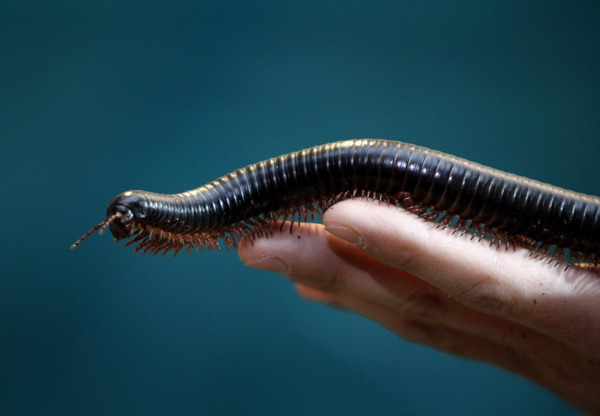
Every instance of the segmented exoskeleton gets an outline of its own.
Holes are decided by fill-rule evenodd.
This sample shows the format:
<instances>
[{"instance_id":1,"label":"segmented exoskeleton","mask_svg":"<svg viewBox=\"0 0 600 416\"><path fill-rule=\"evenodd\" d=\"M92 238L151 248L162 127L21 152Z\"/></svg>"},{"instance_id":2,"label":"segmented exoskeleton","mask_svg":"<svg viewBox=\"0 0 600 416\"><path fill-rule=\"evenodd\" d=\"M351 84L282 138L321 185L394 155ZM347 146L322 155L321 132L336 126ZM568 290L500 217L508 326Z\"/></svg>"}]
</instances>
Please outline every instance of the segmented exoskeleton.
<instances>
[{"instance_id":1,"label":"segmented exoskeleton","mask_svg":"<svg viewBox=\"0 0 600 416\"><path fill-rule=\"evenodd\" d=\"M109 227L116 241L133 237L126 245L137 244L135 251L156 253L203 247L219 247L219 240L232 247L243 237L254 238L270 230L272 221L281 220L293 223L307 218L341 200L361 196L395 204L425 218L487 240L492 244L519 244L568 264L581 261L595 265L600 257L600 198L574 192L494 169L447 154L418 146L390 140L363 139L330 143L272 158L237 170L198 188L178 194L161 194L143 191L127 191L117 196L109 206L106 220L94 227L71 247L75 247L97 229Z\"/></svg>"}]
</instances>

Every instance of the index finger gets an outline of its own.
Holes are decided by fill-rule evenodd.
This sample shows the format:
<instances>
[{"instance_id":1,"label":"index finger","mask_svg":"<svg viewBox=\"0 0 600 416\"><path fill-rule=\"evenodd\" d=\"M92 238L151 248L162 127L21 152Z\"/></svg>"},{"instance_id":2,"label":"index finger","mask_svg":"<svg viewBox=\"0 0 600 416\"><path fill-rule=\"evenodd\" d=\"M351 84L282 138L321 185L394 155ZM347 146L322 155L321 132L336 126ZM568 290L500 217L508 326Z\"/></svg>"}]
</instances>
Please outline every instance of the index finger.
<instances>
[{"instance_id":1,"label":"index finger","mask_svg":"<svg viewBox=\"0 0 600 416\"><path fill-rule=\"evenodd\" d=\"M542 331L570 343L583 341L590 347L598 351L600 344L600 309L597 305L600 294L600 275L594 272L572 267L565 271L564 267L555 267L546 261L532 258L528 249L517 247L509 249L490 247L488 242L452 233L452 227L444 230L436 229L436 223L426 221L397 207L363 199L341 201L325 212L323 221L328 231L341 238L356 244L371 255L386 263L404 270L443 290L459 302L487 313L502 316Z\"/></svg>"}]
</instances>

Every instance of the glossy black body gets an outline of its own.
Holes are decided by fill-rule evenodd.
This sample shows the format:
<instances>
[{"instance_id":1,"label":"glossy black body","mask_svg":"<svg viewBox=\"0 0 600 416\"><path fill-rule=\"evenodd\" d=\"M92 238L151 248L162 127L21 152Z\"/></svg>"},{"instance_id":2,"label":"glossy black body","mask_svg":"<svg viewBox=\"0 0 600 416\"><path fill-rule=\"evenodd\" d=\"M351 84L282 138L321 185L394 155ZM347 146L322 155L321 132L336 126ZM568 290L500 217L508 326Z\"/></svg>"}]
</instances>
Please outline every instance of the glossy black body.
<instances>
[{"instance_id":1,"label":"glossy black body","mask_svg":"<svg viewBox=\"0 0 600 416\"><path fill-rule=\"evenodd\" d=\"M508 235L520 235L542 243L581 252L596 259L600 254L600 198L581 194L501 171L433 150L396 141L366 139L331 143L276 157L235 171L194 190L178 194L160 194L142 191L129 191L116 198L110 205L130 207L137 221L168 232L185 234L228 230L238 224L267 216L271 213L284 213L301 206L330 199L338 200L351 196L347 191L368 191L395 197L408 193L413 203L494 229Z\"/></svg>"}]
</instances>

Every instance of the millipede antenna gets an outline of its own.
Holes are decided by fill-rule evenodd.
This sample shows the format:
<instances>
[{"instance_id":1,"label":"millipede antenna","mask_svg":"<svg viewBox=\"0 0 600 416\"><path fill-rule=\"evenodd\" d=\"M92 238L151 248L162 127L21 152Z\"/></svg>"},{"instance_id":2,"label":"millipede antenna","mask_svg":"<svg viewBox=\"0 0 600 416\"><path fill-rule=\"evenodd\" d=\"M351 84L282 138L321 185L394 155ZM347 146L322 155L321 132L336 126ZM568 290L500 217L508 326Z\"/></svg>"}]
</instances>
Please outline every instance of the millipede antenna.
<instances>
[{"instance_id":1,"label":"millipede antenna","mask_svg":"<svg viewBox=\"0 0 600 416\"><path fill-rule=\"evenodd\" d=\"M71 250L75 249L86 239L92 234L98 230L101 230L98 232L102 233L113 221L122 216L122 213L115 213L106 218L106 219L93 227L88 231L81 237L70 246Z\"/></svg>"}]
</instances>

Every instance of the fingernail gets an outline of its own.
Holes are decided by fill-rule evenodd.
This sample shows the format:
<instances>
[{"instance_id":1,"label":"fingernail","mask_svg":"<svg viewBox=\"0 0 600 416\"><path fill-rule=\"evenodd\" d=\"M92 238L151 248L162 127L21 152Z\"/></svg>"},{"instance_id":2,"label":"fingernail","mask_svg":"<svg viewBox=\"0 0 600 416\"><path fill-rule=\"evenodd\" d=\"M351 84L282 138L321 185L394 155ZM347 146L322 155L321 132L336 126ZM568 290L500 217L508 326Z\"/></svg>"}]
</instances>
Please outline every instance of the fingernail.
<instances>
[{"instance_id":1,"label":"fingernail","mask_svg":"<svg viewBox=\"0 0 600 416\"><path fill-rule=\"evenodd\" d=\"M276 256L266 256L256 259L245 262L246 266L262 270L275 272L280 273L286 273L288 270L288 265L280 258Z\"/></svg>"},{"instance_id":2,"label":"fingernail","mask_svg":"<svg viewBox=\"0 0 600 416\"><path fill-rule=\"evenodd\" d=\"M349 227L344 226L332 225L325 226L325 230L338 237L344 240L357 245L361 246L363 245L363 241L357 231Z\"/></svg>"}]
</instances>

